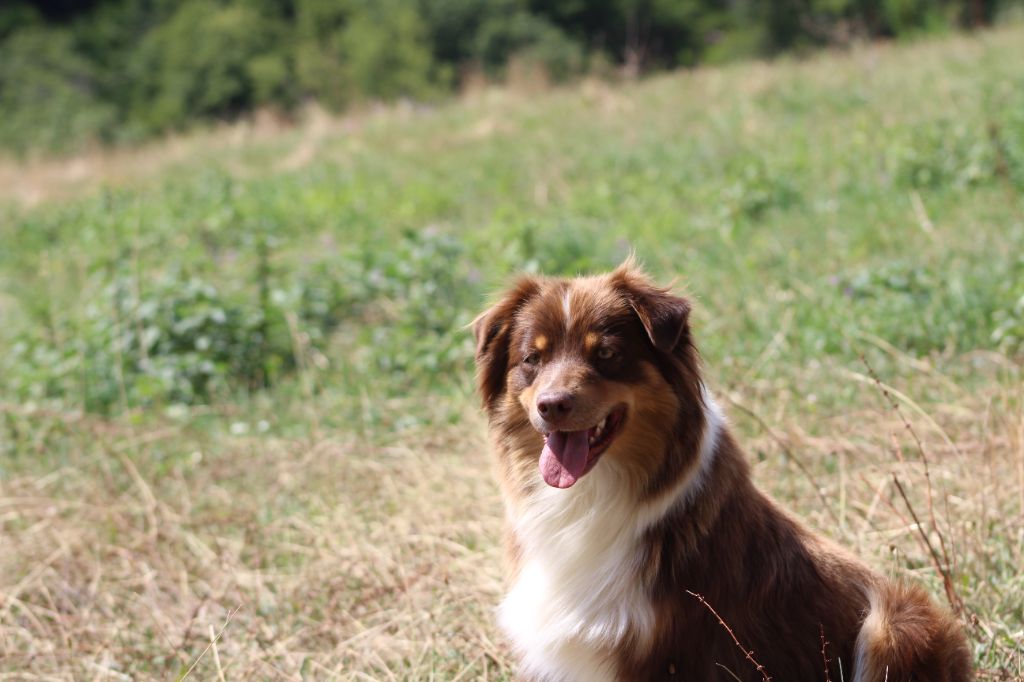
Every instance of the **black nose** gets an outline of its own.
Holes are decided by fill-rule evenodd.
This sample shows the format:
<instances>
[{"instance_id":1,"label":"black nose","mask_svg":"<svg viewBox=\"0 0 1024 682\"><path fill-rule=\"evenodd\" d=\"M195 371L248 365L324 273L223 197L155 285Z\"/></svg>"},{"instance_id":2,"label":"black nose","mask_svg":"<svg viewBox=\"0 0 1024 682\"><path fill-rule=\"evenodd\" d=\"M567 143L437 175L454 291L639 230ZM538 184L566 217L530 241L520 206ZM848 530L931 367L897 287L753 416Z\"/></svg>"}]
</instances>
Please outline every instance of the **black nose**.
<instances>
[{"instance_id":1,"label":"black nose","mask_svg":"<svg viewBox=\"0 0 1024 682\"><path fill-rule=\"evenodd\" d=\"M541 416L550 423L556 424L568 417L572 410L575 402L573 394L563 391L548 391L543 393L538 397L537 404L537 408Z\"/></svg>"}]
</instances>

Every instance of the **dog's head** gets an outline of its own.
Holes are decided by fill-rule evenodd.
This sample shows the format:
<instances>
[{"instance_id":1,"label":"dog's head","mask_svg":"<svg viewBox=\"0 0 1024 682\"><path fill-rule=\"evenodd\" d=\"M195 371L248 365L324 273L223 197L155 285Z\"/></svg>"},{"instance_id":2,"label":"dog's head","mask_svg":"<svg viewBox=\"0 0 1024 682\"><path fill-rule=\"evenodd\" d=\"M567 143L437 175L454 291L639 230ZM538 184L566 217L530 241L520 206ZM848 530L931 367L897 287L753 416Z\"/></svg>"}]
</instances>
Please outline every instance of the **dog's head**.
<instances>
[{"instance_id":1,"label":"dog's head","mask_svg":"<svg viewBox=\"0 0 1024 682\"><path fill-rule=\"evenodd\" d=\"M628 262L608 275L571 279L522 277L497 304L479 316L473 324L477 345L478 386L492 424L500 433L511 456L521 458L551 486L569 488L604 459L614 458L642 477L653 475L663 465L664 449L682 403L698 401L695 352L689 338L689 302L656 285Z\"/></svg>"}]
</instances>

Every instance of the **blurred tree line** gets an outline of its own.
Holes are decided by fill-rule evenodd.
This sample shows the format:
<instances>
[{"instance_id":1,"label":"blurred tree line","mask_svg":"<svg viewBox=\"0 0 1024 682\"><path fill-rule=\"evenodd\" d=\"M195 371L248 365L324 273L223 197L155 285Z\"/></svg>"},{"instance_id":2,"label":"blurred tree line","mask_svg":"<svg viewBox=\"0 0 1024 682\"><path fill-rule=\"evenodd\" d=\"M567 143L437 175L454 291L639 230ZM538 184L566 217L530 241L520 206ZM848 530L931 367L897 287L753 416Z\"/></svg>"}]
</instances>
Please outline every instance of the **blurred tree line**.
<instances>
[{"instance_id":1,"label":"blurred tree line","mask_svg":"<svg viewBox=\"0 0 1024 682\"><path fill-rule=\"evenodd\" d=\"M336 112L362 100L427 99L458 87L471 74L501 80L512 64L523 64L557 82L587 72L628 74L880 37L894 37L988 24L1002 13L1021 8L1024 0L36 0L0 0L0 146L12 150L66 151L87 141L130 142L203 120L231 118L264 106L288 113L311 99Z\"/></svg>"}]
</instances>

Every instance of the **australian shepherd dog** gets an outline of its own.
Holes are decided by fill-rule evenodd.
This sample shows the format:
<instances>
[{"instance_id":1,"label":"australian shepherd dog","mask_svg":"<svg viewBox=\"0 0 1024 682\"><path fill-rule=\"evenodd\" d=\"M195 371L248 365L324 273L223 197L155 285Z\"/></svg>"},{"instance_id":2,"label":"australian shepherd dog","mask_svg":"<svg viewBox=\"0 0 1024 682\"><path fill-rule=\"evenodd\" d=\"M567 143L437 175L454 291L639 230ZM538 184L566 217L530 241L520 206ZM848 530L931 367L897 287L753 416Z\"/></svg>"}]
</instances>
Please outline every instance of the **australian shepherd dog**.
<instances>
[{"instance_id":1,"label":"australian shepherd dog","mask_svg":"<svg viewBox=\"0 0 1024 682\"><path fill-rule=\"evenodd\" d=\"M570 279L525 276L474 322L479 389L488 419L507 516L507 557L511 585L499 609L499 622L518 656L522 680L747 680L861 682L958 681L971 679L970 654L958 620L932 603L921 588L884 579L842 548L809 529L752 484L748 465L718 405L703 381L688 321L691 303L650 282L630 261L608 275Z\"/></svg>"}]
</instances>

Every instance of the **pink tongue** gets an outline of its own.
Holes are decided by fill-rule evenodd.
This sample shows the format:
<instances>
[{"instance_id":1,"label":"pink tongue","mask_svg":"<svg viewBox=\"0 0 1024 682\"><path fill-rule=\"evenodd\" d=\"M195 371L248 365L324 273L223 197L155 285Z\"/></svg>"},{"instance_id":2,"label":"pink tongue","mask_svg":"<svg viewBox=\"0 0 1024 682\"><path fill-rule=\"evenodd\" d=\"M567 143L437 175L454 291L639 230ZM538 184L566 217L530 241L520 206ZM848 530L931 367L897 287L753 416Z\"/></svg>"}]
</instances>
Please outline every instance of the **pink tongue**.
<instances>
[{"instance_id":1,"label":"pink tongue","mask_svg":"<svg viewBox=\"0 0 1024 682\"><path fill-rule=\"evenodd\" d=\"M541 473L547 485L559 488L568 488L576 482L585 470L589 453L588 430L566 432L554 431L547 438L539 462Z\"/></svg>"}]
</instances>

